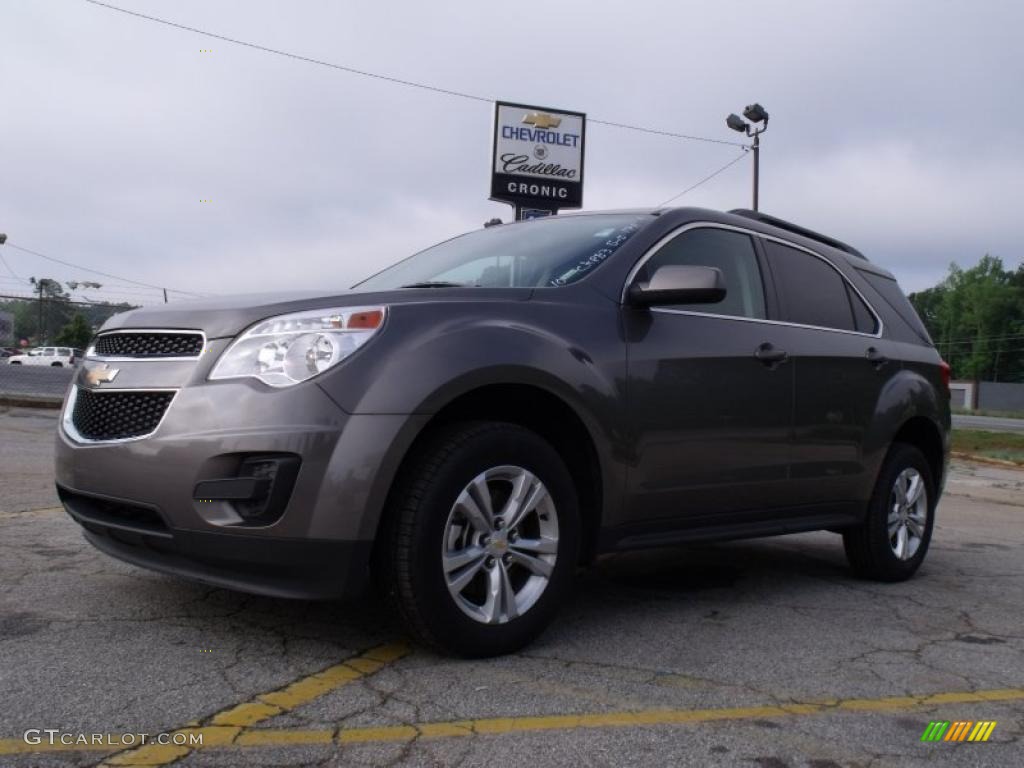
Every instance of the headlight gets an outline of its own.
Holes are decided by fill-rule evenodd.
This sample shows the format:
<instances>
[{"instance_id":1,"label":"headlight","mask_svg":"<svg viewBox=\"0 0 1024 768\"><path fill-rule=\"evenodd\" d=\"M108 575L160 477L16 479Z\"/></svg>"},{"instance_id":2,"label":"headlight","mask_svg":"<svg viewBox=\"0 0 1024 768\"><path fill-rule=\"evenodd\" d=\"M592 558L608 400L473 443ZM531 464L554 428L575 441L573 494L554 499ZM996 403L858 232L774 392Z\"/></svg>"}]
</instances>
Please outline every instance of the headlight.
<instances>
[{"instance_id":1,"label":"headlight","mask_svg":"<svg viewBox=\"0 0 1024 768\"><path fill-rule=\"evenodd\" d=\"M311 378L341 362L369 340L383 325L387 310L385 306L370 307L352 307L306 311L264 319L243 333L221 356L209 377L213 380L247 377L254 377L273 387L287 387Z\"/></svg>"}]
</instances>

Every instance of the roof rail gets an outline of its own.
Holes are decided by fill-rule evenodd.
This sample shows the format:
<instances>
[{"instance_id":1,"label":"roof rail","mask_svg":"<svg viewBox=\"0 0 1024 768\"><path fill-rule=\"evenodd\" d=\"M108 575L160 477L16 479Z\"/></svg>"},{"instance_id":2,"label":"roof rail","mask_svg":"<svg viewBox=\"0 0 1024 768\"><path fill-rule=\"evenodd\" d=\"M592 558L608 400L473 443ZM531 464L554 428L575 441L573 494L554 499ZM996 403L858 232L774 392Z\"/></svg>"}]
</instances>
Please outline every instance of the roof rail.
<instances>
[{"instance_id":1,"label":"roof rail","mask_svg":"<svg viewBox=\"0 0 1024 768\"><path fill-rule=\"evenodd\" d=\"M825 244L864 260L868 260L864 254L855 248L834 238L819 233L796 224L772 216L748 209L732 209L729 213L747 218L785 230L793 233Z\"/></svg>"}]
</instances>

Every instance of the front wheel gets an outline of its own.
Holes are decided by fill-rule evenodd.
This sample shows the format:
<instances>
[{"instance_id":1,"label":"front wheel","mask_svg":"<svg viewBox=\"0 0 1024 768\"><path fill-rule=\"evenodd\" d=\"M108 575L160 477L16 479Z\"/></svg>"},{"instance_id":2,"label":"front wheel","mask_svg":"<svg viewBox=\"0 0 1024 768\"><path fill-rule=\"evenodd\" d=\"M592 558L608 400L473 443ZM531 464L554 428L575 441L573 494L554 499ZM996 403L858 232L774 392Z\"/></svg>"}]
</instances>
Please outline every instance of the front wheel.
<instances>
[{"instance_id":1,"label":"front wheel","mask_svg":"<svg viewBox=\"0 0 1024 768\"><path fill-rule=\"evenodd\" d=\"M21 361L12 361L11 360L10 365L18 365L18 366L22 365Z\"/></svg>"},{"instance_id":2,"label":"front wheel","mask_svg":"<svg viewBox=\"0 0 1024 768\"><path fill-rule=\"evenodd\" d=\"M538 435L517 425L493 422L478 422L448 427L411 461L390 509L386 569L389 596L416 639L446 652L473 657L493 656L515 651L532 641L551 621L570 590L577 560L580 539L576 492L570 474L556 451Z\"/></svg>"},{"instance_id":3,"label":"front wheel","mask_svg":"<svg viewBox=\"0 0 1024 768\"><path fill-rule=\"evenodd\" d=\"M53 362L55 363L51 363L51 367L63 367L62 363L58 362Z\"/></svg>"},{"instance_id":4,"label":"front wheel","mask_svg":"<svg viewBox=\"0 0 1024 768\"><path fill-rule=\"evenodd\" d=\"M844 531L844 546L849 563L857 575L874 580L891 582L909 579L920 566L928 550L934 523L934 511L937 500L934 482L929 464L920 450L909 444L897 443L892 446L880 472L868 509L867 517L861 525Z\"/></svg>"}]
</instances>

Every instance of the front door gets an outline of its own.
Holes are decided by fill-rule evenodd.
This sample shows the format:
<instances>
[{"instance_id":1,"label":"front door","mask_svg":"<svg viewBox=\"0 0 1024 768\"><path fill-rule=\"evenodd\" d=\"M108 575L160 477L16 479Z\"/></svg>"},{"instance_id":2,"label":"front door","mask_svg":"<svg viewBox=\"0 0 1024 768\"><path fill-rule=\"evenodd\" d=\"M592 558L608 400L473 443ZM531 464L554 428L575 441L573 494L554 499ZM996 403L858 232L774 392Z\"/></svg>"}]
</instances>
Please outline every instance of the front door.
<instances>
[{"instance_id":1,"label":"front door","mask_svg":"<svg viewBox=\"0 0 1024 768\"><path fill-rule=\"evenodd\" d=\"M727 294L722 303L622 309L628 350L628 410L633 453L629 477L629 517L633 522L665 520L666 524L689 524L730 521L723 514L760 511L786 503L793 393L793 367L783 355L782 326L766 323L767 301L761 266L751 235L738 231L704 225L686 230L664 245L645 263L636 279L645 280L659 267L670 263L718 267L725 280Z\"/></svg>"}]
</instances>

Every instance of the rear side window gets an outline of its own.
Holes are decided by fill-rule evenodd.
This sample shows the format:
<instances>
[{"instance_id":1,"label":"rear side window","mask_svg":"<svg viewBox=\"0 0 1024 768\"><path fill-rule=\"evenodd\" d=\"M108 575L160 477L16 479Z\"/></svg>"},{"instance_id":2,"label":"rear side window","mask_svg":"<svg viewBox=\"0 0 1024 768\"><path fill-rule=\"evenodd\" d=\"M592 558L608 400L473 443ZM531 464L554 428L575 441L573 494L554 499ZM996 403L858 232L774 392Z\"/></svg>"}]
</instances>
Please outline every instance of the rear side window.
<instances>
[{"instance_id":1,"label":"rear side window","mask_svg":"<svg viewBox=\"0 0 1024 768\"><path fill-rule=\"evenodd\" d=\"M883 298L903 321L926 342L931 344L932 340L913 307L900 288L896 280L864 270L858 270L871 287Z\"/></svg>"},{"instance_id":2,"label":"rear side window","mask_svg":"<svg viewBox=\"0 0 1024 768\"><path fill-rule=\"evenodd\" d=\"M770 241L764 241L771 267L780 295L782 319L790 322L839 330L858 331L846 283L838 271L824 260L806 252Z\"/></svg>"},{"instance_id":3,"label":"rear side window","mask_svg":"<svg viewBox=\"0 0 1024 768\"><path fill-rule=\"evenodd\" d=\"M763 284L751 236L737 232L712 228L701 228L685 231L659 249L638 272L637 280L648 281L657 269L666 265L685 265L715 267L721 271L726 287L726 297L717 304L680 304L670 306L674 309L714 314L764 319L766 315Z\"/></svg>"}]
</instances>

